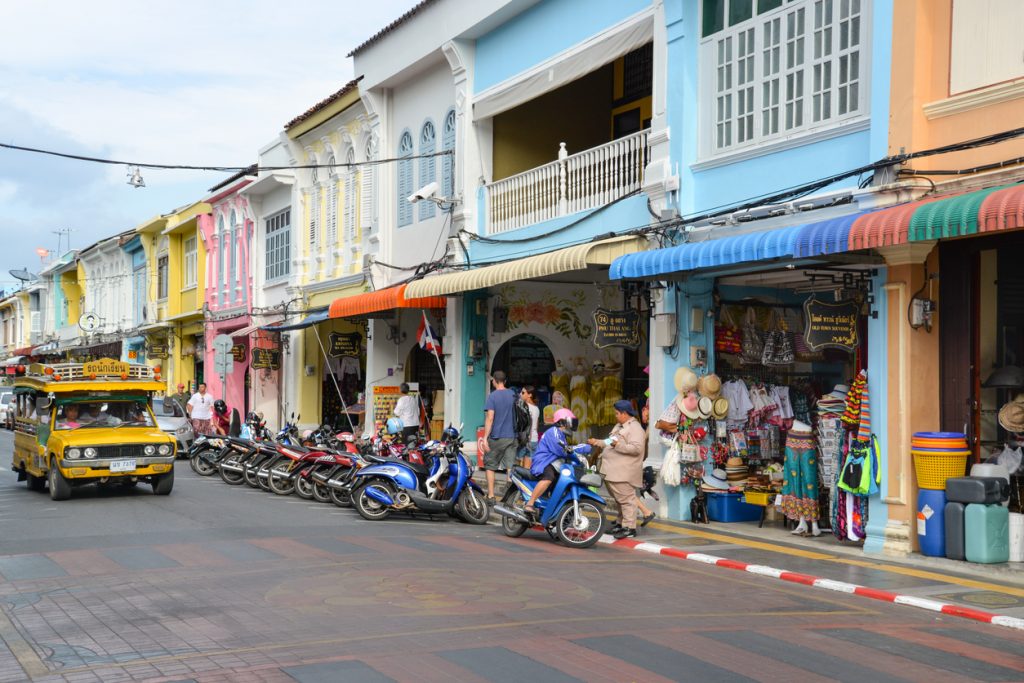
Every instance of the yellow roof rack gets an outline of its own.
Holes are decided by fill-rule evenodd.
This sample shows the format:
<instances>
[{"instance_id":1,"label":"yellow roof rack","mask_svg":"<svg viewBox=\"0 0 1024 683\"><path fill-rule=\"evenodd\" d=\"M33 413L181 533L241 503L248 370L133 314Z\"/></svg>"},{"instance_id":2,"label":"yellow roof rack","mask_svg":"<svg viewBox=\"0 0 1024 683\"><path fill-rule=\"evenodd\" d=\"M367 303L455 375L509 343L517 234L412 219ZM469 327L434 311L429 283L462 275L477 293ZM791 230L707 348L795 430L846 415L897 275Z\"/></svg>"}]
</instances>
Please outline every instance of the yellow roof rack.
<instances>
[{"instance_id":1,"label":"yellow roof rack","mask_svg":"<svg viewBox=\"0 0 1024 683\"><path fill-rule=\"evenodd\" d=\"M144 364L130 363L108 358L82 363L63 363L45 364L37 363L29 365L24 376L45 379L51 377L66 381L83 381L104 379L159 380L159 373L153 368Z\"/></svg>"}]
</instances>

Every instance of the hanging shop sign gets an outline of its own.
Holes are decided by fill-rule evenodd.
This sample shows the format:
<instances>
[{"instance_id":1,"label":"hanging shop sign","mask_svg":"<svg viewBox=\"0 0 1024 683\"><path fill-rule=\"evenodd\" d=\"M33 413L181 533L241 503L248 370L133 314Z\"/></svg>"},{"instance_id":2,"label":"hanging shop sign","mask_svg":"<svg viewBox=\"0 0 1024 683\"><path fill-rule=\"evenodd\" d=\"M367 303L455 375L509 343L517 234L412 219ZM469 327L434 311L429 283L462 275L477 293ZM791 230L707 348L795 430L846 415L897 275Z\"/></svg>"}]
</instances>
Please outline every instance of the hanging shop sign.
<instances>
[{"instance_id":1,"label":"hanging shop sign","mask_svg":"<svg viewBox=\"0 0 1024 683\"><path fill-rule=\"evenodd\" d=\"M818 300L812 296L804 302L805 325L804 338L808 347L813 350L836 348L852 351L858 346L858 321L861 303L853 300L831 303Z\"/></svg>"},{"instance_id":2,"label":"hanging shop sign","mask_svg":"<svg viewBox=\"0 0 1024 683\"><path fill-rule=\"evenodd\" d=\"M593 344L598 348L619 347L634 349L640 347L639 314L636 310L609 310L602 308L596 308L593 313L595 328Z\"/></svg>"},{"instance_id":3,"label":"hanging shop sign","mask_svg":"<svg viewBox=\"0 0 1024 683\"><path fill-rule=\"evenodd\" d=\"M152 358L167 358L167 345L151 345L149 348L149 356Z\"/></svg>"},{"instance_id":4,"label":"hanging shop sign","mask_svg":"<svg viewBox=\"0 0 1024 683\"><path fill-rule=\"evenodd\" d=\"M277 370L280 365L280 350L274 349L252 348L251 353L252 358L251 367L254 369L264 369Z\"/></svg>"},{"instance_id":5,"label":"hanging shop sign","mask_svg":"<svg viewBox=\"0 0 1024 683\"><path fill-rule=\"evenodd\" d=\"M344 333L332 332L329 336L329 347L328 352L331 357L359 357L361 353L361 335L358 333Z\"/></svg>"},{"instance_id":6,"label":"hanging shop sign","mask_svg":"<svg viewBox=\"0 0 1024 683\"><path fill-rule=\"evenodd\" d=\"M236 344L231 347L230 352L233 358L234 362L244 363L246 358L246 351L247 347L243 344Z\"/></svg>"}]
</instances>

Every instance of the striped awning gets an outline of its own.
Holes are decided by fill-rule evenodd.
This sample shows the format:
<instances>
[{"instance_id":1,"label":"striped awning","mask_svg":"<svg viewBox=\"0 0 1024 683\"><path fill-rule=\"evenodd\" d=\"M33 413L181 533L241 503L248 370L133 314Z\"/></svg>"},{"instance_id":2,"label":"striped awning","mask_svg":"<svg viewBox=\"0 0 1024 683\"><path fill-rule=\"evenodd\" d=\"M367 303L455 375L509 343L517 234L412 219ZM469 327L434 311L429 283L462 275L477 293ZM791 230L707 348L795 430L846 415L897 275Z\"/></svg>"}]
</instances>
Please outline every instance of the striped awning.
<instances>
[{"instance_id":1,"label":"striped awning","mask_svg":"<svg viewBox=\"0 0 1024 683\"><path fill-rule=\"evenodd\" d=\"M673 273L716 268L737 264L788 258L811 258L846 251L851 226L864 213L857 213L819 222L696 242L690 242L672 247L621 257L613 262L610 273L611 279L643 278Z\"/></svg>"},{"instance_id":2,"label":"striped awning","mask_svg":"<svg viewBox=\"0 0 1024 683\"><path fill-rule=\"evenodd\" d=\"M505 263L427 278L410 283L407 287L407 296L414 297L442 296L481 289L511 282L533 279L573 271L585 270L589 266L608 266L621 256L642 251L648 248L649 243L646 238L635 236L620 236L515 260Z\"/></svg>"},{"instance_id":3,"label":"striped awning","mask_svg":"<svg viewBox=\"0 0 1024 683\"><path fill-rule=\"evenodd\" d=\"M430 296L407 296L407 288L412 285L402 285L336 299L330 304L328 318L369 317L402 308L421 309L442 309L446 307L447 301L444 297Z\"/></svg>"}]
</instances>

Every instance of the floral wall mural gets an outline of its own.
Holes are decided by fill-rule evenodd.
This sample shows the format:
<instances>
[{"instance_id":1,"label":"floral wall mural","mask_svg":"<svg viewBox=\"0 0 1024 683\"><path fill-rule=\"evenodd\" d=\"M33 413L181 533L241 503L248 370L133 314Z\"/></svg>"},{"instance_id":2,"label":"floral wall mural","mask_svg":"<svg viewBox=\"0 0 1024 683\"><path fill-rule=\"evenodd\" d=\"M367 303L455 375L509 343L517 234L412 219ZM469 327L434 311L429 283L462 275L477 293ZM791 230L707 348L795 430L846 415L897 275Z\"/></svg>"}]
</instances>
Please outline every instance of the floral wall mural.
<instances>
[{"instance_id":1,"label":"floral wall mural","mask_svg":"<svg viewBox=\"0 0 1024 683\"><path fill-rule=\"evenodd\" d=\"M561 334L565 338L585 340L593 334L592 327L581 321L581 313L584 317L589 311L586 291L582 289L571 290L563 294L549 292L544 296L538 299L535 292L529 292L520 287L506 286L499 291L499 303L508 309L508 327L510 331L525 327L531 323L547 326Z\"/></svg>"}]
</instances>

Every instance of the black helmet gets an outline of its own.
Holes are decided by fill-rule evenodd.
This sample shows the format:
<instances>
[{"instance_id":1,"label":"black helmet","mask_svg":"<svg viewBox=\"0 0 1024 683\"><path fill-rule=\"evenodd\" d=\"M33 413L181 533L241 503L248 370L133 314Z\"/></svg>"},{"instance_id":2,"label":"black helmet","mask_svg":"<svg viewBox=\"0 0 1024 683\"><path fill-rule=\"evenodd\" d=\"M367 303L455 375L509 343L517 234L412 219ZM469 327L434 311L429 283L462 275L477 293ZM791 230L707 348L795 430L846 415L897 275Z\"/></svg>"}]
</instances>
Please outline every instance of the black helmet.
<instances>
[{"instance_id":1,"label":"black helmet","mask_svg":"<svg viewBox=\"0 0 1024 683\"><path fill-rule=\"evenodd\" d=\"M223 415L227 413L228 409L227 405L225 401L219 399L214 402L214 409L217 414Z\"/></svg>"}]
</instances>

